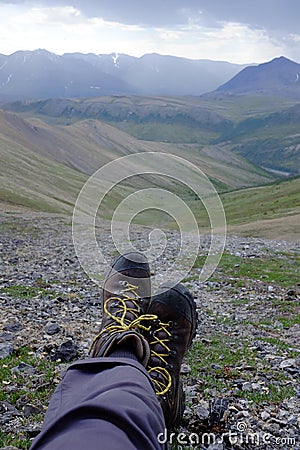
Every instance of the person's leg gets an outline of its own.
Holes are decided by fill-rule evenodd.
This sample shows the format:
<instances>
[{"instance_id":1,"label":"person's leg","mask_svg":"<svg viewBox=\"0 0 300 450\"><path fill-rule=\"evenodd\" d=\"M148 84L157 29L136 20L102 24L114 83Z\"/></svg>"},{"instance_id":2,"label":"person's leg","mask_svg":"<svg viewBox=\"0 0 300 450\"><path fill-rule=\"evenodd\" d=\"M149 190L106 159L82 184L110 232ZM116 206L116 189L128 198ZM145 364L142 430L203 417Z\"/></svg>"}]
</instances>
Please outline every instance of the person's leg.
<instances>
[{"instance_id":1,"label":"person's leg","mask_svg":"<svg viewBox=\"0 0 300 450\"><path fill-rule=\"evenodd\" d=\"M152 298L149 305L150 279L150 271L142 256L138 255L136 261L130 262L124 257L118 257L104 284L103 295L103 317L100 331L93 341L91 348L91 359L73 364L51 399L42 431L33 444L30 450L81 450L85 448L92 450L135 450L160 449L164 448L162 443L166 435L165 424L169 430L180 423L184 408L184 397L179 378L182 359L196 332L197 318L195 304L191 293L182 285L163 287L161 292ZM133 278L136 285L129 283Z\"/></svg>"},{"instance_id":2,"label":"person's leg","mask_svg":"<svg viewBox=\"0 0 300 450\"><path fill-rule=\"evenodd\" d=\"M132 252L116 259L104 282L102 304L102 321L100 330L92 342L90 354L92 358L72 365L51 399L42 431L33 444L30 450L82 450L86 448L90 450L131 450L162 449L156 436L164 431L165 424L162 409L156 397L151 380L145 368L150 356L149 344L142 334L158 316L147 314L151 291L150 284L150 268L143 254Z\"/></svg>"},{"instance_id":3,"label":"person's leg","mask_svg":"<svg viewBox=\"0 0 300 450\"><path fill-rule=\"evenodd\" d=\"M165 427L163 413L146 370L140 363L129 358L100 357L78 362L72 365L68 370L63 380L52 397L45 418L43 429L32 445L31 450L82 450L86 448L90 450L132 450L163 449L156 436L164 432Z\"/></svg>"}]
</instances>

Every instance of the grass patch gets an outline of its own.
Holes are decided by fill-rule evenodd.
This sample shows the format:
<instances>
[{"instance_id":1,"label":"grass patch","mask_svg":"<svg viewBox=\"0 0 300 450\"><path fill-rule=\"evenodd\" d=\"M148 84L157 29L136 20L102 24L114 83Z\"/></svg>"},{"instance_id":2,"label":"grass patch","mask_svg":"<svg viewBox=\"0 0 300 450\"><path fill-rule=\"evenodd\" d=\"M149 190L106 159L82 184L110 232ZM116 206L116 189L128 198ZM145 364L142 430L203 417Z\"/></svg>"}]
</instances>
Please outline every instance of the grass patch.
<instances>
[{"instance_id":1,"label":"grass patch","mask_svg":"<svg viewBox=\"0 0 300 450\"><path fill-rule=\"evenodd\" d=\"M201 130L200 127L196 127L185 125L162 123L164 122L141 123L119 122L114 122L113 125L140 140L163 142L177 143L194 144L198 143L202 145L208 144L217 138L217 133L215 133L210 130Z\"/></svg>"},{"instance_id":2,"label":"grass patch","mask_svg":"<svg viewBox=\"0 0 300 450\"><path fill-rule=\"evenodd\" d=\"M212 278L212 280L219 280L218 274L226 275L231 278L232 284L234 284L234 280L241 285L247 280L258 280L265 281L268 283L273 283L286 288L293 287L299 283L300 259L300 255L295 253L288 256L280 254L251 258L238 256L225 252L222 256L219 265ZM194 268L199 268L203 267L206 257L204 256L198 256L194 264Z\"/></svg>"},{"instance_id":3,"label":"grass patch","mask_svg":"<svg viewBox=\"0 0 300 450\"><path fill-rule=\"evenodd\" d=\"M15 220L5 220L2 222L0 222L0 232L3 233L17 233L18 237L21 234L28 234L28 233L35 237L38 237L39 233L39 229L36 227L31 224L33 223L28 222L24 222L15 218L13 219Z\"/></svg>"},{"instance_id":4,"label":"grass patch","mask_svg":"<svg viewBox=\"0 0 300 450\"><path fill-rule=\"evenodd\" d=\"M0 380L1 388L0 401L5 401L14 406L18 411L22 412L23 407L28 404L32 405L37 411L34 415L35 422L42 422L46 410L49 399L57 384L57 362L53 362L41 355L36 354L27 347L22 347L16 351L13 355L2 359L0 365ZM18 418L20 426L14 427L14 431L8 433L0 432L0 448L11 445L21 449L28 449L32 440L26 431L22 431L22 427L30 424L30 418L25 416L21 416ZM12 420L15 420L15 416L12 416Z\"/></svg>"},{"instance_id":5,"label":"grass patch","mask_svg":"<svg viewBox=\"0 0 300 450\"><path fill-rule=\"evenodd\" d=\"M277 348L282 351L285 351L289 349L290 347L286 342L282 341L276 337L277 338L271 337L258 337L259 340L267 343ZM290 356L289 354L289 357L292 357L293 351Z\"/></svg>"},{"instance_id":6,"label":"grass patch","mask_svg":"<svg viewBox=\"0 0 300 450\"><path fill-rule=\"evenodd\" d=\"M12 436L7 434L0 430L0 445L7 447L11 446L20 449L29 449L31 442L30 438L25 438L22 432L18 433L19 437Z\"/></svg>"},{"instance_id":7,"label":"grass patch","mask_svg":"<svg viewBox=\"0 0 300 450\"><path fill-rule=\"evenodd\" d=\"M298 178L278 181L262 186L229 192L221 195L221 198L226 215L227 223L230 225L246 223L253 221L277 218L293 214L299 213L300 205L300 198L299 194L300 182L300 178Z\"/></svg>"},{"instance_id":8,"label":"grass patch","mask_svg":"<svg viewBox=\"0 0 300 450\"><path fill-rule=\"evenodd\" d=\"M37 286L10 285L12 286L5 287L0 289L0 292L3 293L7 294L14 298L28 299L31 298L38 296L44 297L47 295L51 297L49 298L54 298L56 295L55 291L43 287Z\"/></svg>"},{"instance_id":9,"label":"grass patch","mask_svg":"<svg viewBox=\"0 0 300 450\"><path fill-rule=\"evenodd\" d=\"M211 390L215 389L220 393L225 390L229 390L239 397L244 398L259 405L265 401L276 403L281 401L294 395L294 390L291 386L277 383L287 380L284 373L276 371L269 367L267 361L263 361L264 367L258 370L268 373L272 375L272 381L266 385L261 385L261 389L256 389L244 390L237 387L235 380L242 378L245 382L252 382L255 378L258 356L256 350L250 346L248 340L240 341L234 341L228 336L222 333L215 333L203 342L199 341L194 343L187 356L187 361L191 368L190 377L201 379L203 396L209 399L211 395ZM252 367L254 370L243 370L243 367ZM285 347L284 342L281 347Z\"/></svg>"},{"instance_id":10,"label":"grass patch","mask_svg":"<svg viewBox=\"0 0 300 450\"><path fill-rule=\"evenodd\" d=\"M282 324L284 328L288 328L288 329L294 326L295 325L300 325L300 315L299 313L288 317L278 317L278 319L277 320Z\"/></svg>"},{"instance_id":11,"label":"grass patch","mask_svg":"<svg viewBox=\"0 0 300 450\"><path fill-rule=\"evenodd\" d=\"M242 344L230 340L227 336L222 333L217 333L209 337L209 341L205 340L204 342L199 341L195 342L188 356L188 361L191 366L191 376L197 376L200 367L207 369L213 364L220 365L224 368L225 372L230 372L225 369L236 365L247 364L251 364L255 362L256 353L248 347L246 342Z\"/></svg>"},{"instance_id":12,"label":"grass patch","mask_svg":"<svg viewBox=\"0 0 300 450\"><path fill-rule=\"evenodd\" d=\"M278 386L275 384L271 384L265 388L265 392L245 392L240 390L237 395L241 398L244 398L256 404L261 404L265 402L279 403L283 401L284 399L293 397L295 395L295 391L293 387L289 386Z\"/></svg>"}]
</instances>

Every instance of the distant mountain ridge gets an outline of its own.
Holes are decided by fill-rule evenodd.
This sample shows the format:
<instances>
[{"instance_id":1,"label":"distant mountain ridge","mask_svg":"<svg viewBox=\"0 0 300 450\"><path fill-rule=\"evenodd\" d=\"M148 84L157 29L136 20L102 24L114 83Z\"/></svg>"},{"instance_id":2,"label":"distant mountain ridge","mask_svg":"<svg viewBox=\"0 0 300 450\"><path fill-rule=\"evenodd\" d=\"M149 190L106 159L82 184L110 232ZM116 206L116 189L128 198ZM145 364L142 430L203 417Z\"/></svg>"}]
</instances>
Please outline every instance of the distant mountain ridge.
<instances>
[{"instance_id":1,"label":"distant mountain ridge","mask_svg":"<svg viewBox=\"0 0 300 450\"><path fill-rule=\"evenodd\" d=\"M90 97L108 95L198 95L213 90L231 78L246 66L222 62L203 60L196 60L156 54L147 54L139 58L122 54L98 55L92 54L70 53L60 56L45 50L40 49L33 51L19 51L8 56L0 55L0 101L7 101L26 99Z\"/></svg>"},{"instance_id":2,"label":"distant mountain ridge","mask_svg":"<svg viewBox=\"0 0 300 450\"><path fill-rule=\"evenodd\" d=\"M18 114L0 110L0 141L1 179L0 202L23 205L47 211L59 210L72 212L78 194L89 176L98 168L118 157L141 152L163 152L186 158L201 169L211 179L218 190L225 191L267 183L274 180L274 176L250 163L242 157L220 146L200 149L196 146L190 146L157 142L141 141L114 127L98 120L92 119L81 120L69 125L47 123L38 118L25 118ZM143 175L138 182L138 188L153 187L153 183L147 184L152 180L147 178L142 170ZM162 177L160 188L174 189L174 182L167 177Z\"/></svg>"},{"instance_id":3,"label":"distant mountain ridge","mask_svg":"<svg viewBox=\"0 0 300 450\"><path fill-rule=\"evenodd\" d=\"M282 56L271 61L255 66L250 66L245 68L227 82L219 87L216 91L220 93L243 94L260 94L262 93L279 94L287 96L295 96L300 97L300 64L299 64Z\"/></svg>"},{"instance_id":4,"label":"distant mountain ridge","mask_svg":"<svg viewBox=\"0 0 300 450\"><path fill-rule=\"evenodd\" d=\"M212 97L210 103L206 97L153 97L121 96L75 99L60 99L15 101L2 106L3 110L14 112L29 117L35 116L51 124L70 125L88 120L102 121L130 134L141 142L147 141L180 144L191 144L199 148L207 146L221 145L244 157L260 168L282 172L282 176L294 176L300 174L300 103L297 99L293 100L280 97L276 108L272 101L275 97L259 96L254 103L254 108L249 116L250 106L254 97L247 95L229 95L227 99L220 97L218 102ZM244 103L243 110L239 115L231 114ZM269 111L270 103L274 109ZM258 101L262 103L260 109Z\"/></svg>"}]
</instances>

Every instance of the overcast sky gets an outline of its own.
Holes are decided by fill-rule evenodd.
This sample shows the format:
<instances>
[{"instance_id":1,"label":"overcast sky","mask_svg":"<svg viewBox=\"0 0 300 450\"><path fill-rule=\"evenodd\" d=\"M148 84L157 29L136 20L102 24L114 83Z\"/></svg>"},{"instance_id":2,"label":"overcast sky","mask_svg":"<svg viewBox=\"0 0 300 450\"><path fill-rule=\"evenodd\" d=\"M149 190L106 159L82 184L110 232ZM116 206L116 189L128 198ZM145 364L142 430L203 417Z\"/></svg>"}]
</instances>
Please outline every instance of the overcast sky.
<instances>
[{"instance_id":1,"label":"overcast sky","mask_svg":"<svg viewBox=\"0 0 300 450\"><path fill-rule=\"evenodd\" d=\"M132 0L35 0L0 0L0 53L8 55L18 50L31 50L42 48L61 55L66 52L101 53L117 52L137 56L153 52L197 59L223 60L238 63L264 62L283 55L300 63L300 0Z\"/></svg>"}]
</instances>

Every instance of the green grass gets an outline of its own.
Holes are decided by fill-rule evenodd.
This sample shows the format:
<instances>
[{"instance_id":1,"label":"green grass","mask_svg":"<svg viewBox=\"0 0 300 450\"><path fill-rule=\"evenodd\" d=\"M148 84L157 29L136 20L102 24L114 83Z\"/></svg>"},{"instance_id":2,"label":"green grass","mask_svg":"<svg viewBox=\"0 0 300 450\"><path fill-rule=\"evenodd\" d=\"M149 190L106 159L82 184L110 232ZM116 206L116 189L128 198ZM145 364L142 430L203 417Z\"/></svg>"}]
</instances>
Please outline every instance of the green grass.
<instances>
[{"instance_id":1,"label":"green grass","mask_svg":"<svg viewBox=\"0 0 300 450\"><path fill-rule=\"evenodd\" d=\"M210 331L205 334L205 339L195 342L188 353L186 360L192 371L186 376L188 386L190 377L192 386L197 379L202 398L209 400L213 397L239 398L247 400L255 411L260 410L265 404L278 405L295 395L295 390L291 383L291 374L283 370L279 370L268 358L263 358L256 341L262 342L275 348L269 352L285 358L295 358L300 355L285 338L284 329L289 329L300 322L300 303L296 296L292 299L286 298L284 293L291 287L295 292L295 285L299 284L300 258L299 254L291 252L272 252L265 249L265 254L252 258L239 256L225 252L212 279L221 283L226 283L226 291L236 294L226 300L230 302L234 317L234 308L249 312L249 317L240 321L218 315L219 308L207 307L202 311L210 320ZM247 326L255 326L256 332L255 341L247 339ZM258 297L251 295L251 291L255 290L255 286L259 287L265 294ZM199 256L195 264L195 268L201 268L205 260L205 256ZM276 293L283 293L273 297L272 290L269 295L267 287L270 283L274 287ZM243 336L236 337L235 332L243 326ZM242 292L239 286L247 286ZM277 286L285 290L277 290ZM264 304L266 308L266 316L264 312ZM243 384L249 382L249 387Z\"/></svg>"},{"instance_id":2,"label":"green grass","mask_svg":"<svg viewBox=\"0 0 300 450\"><path fill-rule=\"evenodd\" d=\"M256 352L249 344L248 340L240 340L236 341L231 337L223 333L215 333L210 335L208 340L195 342L188 354L186 359L191 368L190 377L200 378L203 396L209 399L211 395L210 391L215 388L220 393L225 390L234 390L237 396L251 401L257 404L261 404L266 401L273 403L277 403L294 395L294 389L289 386L282 385L278 387L275 381L285 381L286 377L283 373L275 371L267 365L267 362L263 361L264 368L258 370L274 374L272 382L259 391L254 390L250 391L238 389L235 384L235 380L241 378L249 382L253 381L254 375L258 369L256 369L258 356ZM241 366L249 366L253 367L253 371L244 371ZM289 356L294 356L291 351Z\"/></svg>"},{"instance_id":3,"label":"green grass","mask_svg":"<svg viewBox=\"0 0 300 450\"><path fill-rule=\"evenodd\" d=\"M12 286L4 287L0 288L0 292L3 293L7 294L14 298L26 299L31 298L38 296L44 297L47 295L51 297L49 298L54 298L56 294L53 290L39 286L34 286L14 285L10 285Z\"/></svg>"},{"instance_id":4,"label":"green grass","mask_svg":"<svg viewBox=\"0 0 300 450\"><path fill-rule=\"evenodd\" d=\"M32 210L42 211L51 213L55 213L60 212L60 206L53 206L46 200L40 198L36 198L34 194L32 196L24 195L16 191L7 189L1 188L0 195L0 200L5 203L12 205L19 205Z\"/></svg>"},{"instance_id":5,"label":"green grass","mask_svg":"<svg viewBox=\"0 0 300 450\"><path fill-rule=\"evenodd\" d=\"M270 384L269 386L265 388L265 392L245 392L241 391L237 394L240 398L244 398L254 403L259 405L265 402L279 403L283 401L284 399L293 397L295 394L295 389L290 386L282 386L278 387L278 386L274 384Z\"/></svg>"},{"instance_id":6,"label":"green grass","mask_svg":"<svg viewBox=\"0 0 300 450\"><path fill-rule=\"evenodd\" d=\"M300 325L300 313L296 314L295 314L291 317L278 317L278 319L277 319L283 326L283 327L288 329L294 326L295 325Z\"/></svg>"},{"instance_id":7,"label":"green grass","mask_svg":"<svg viewBox=\"0 0 300 450\"><path fill-rule=\"evenodd\" d=\"M300 177L294 179L277 182L264 186L235 191L230 193L222 194L221 198L226 215L227 224L240 224L262 219L270 219L292 214L300 213Z\"/></svg>"},{"instance_id":8,"label":"green grass","mask_svg":"<svg viewBox=\"0 0 300 450\"><path fill-rule=\"evenodd\" d=\"M218 267L213 276L214 281L220 279L218 276L219 271L223 277L224 273L227 277L232 278L231 282L235 281L239 286L243 285L247 280L259 280L285 287L293 287L299 282L300 262L300 255L295 253L288 256L281 254L276 254L252 258L242 257L225 252L222 256ZM204 267L203 266L206 256L198 256L193 267L198 268Z\"/></svg>"},{"instance_id":9,"label":"green grass","mask_svg":"<svg viewBox=\"0 0 300 450\"><path fill-rule=\"evenodd\" d=\"M259 336L258 339L259 340L267 343L272 345L279 349L279 350L284 351L288 350L290 346L285 342L276 337L277 338L264 336Z\"/></svg>"},{"instance_id":10,"label":"green grass","mask_svg":"<svg viewBox=\"0 0 300 450\"><path fill-rule=\"evenodd\" d=\"M292 235L295 240L299 234L299 228L297 225L297 217L300 217L300 176L296 178L282 181L277 181L263 186L234 190L230 192L219 193L222 205L224 209L227 224L231 233L231 225L235 229L234 234L249 236L279 239L284 240L285 236ZM210 230L211 225L204 207L202 203L198 200L188 200L188 204L193 212L200 229Z\"/></svg>"},{"instance_id":11,"label":"green grass","mask_svg":"<svg viewBox=\"0 0 300 450\"><path fill-rule=\"evenodd\" d=\"M16 433L13 435L8 435L2 431L0 429L0 445L1 445L6 448L11 446L19 449L23 449L28 450L30 447L31 441L32 443L31 439L26 437L22 432Z\"/></svg>"},{"instance_id":12,"label":"green grass","mask_svg":"<svg viewBox=\"0 0 300 450\"><path fill-rule=\"evenodd\" d=\"M0 394L0 401L7 401L18 409L24 404L29 404L37 407L42 411L34 416L36 422L42 421L48 404L49 399L57 384L56 378L58 377L57 369L58 363L51 361L42 355L37 354L27 347L22 347L11 356L1 359L0 366L0 383L2 388ZM29 449L31 441L27 433L20 431L16 426L15 431L8 434L0 431L0 447L12 445L22 449ZM25 370L12 370L22 363L28 364L34 368L33 373ZM29 418L21 417L19 422L24 426L29 425ZM9 388L11 384L15 385L13 389Z\"/></svg>"},{"instance_id":13,"label":"green grass","mask_svg":"<svg viewBox=\"0 0 300 450\"><path fill-rule=\"evenodd\" d=\"M34 226L31 221L25 222L20 220L16 217L15 216L13 220L10 219L4 220L0 223L0 232L3 233L18 233L18 235L23 234L27 234L27 233L35 237L37 237L39 233L39 231L38 227Z\"/></svg>"},{"instance_id":14,"label":"green grass","mask_svg":"<svg viewBox=\"0 0 300 450\"><path fill-rule=\"evenodd\" d=\"M259 117L263 115L275 112L293 106L298 103L297 99L282 97L278 95L248 95L230 96L224 95L217 93L209 95L207 98L203 97L199 99L201 106L206 107L221 114L228 119L237 123L241 121L241 119L251 117Z\"/></svg>"},{"instance_id":15,"label":"green grass","mask_svg":"<svg viewBox=\"0 0 300 450\"><path fill-rule=\"evenodd\" d=\"M127 122L115 122L113 125L138 139L149 141L166 142L172 143L197 144L206 145L208 144L217 138L217 133L213 133L210 131L203 131L196 127L155 122L151 123L143 123L139 124Z\"/></svg>"},{"instance_id":16,"label":"green grass","mask_svg":"<svg viewBox=\"0 0 300 450\"><path fill-rule=\"evenodd\" d=\"M4 140L0 135L1 159L1 165L4 169L1 174L3 178L2 186L0 190L0 201L6 203L14 205L20 205L33 210L39 210L52 213L55 212L68 212L72 211L75 200L87 177L78 171L52 159L50 154L48 157L44 155L43 148L40 149L40 154L31 150L29 142L28 146L18 144L20 138L11 134L11 141ZM16 143L12 140L16 138ZM0 129L2 124L0 120Z\"/></svg>"},{"instance_id":17,"label":"green grass","mask_svg":"<svg viewBox=\"0 0 300 450\"><path fill-rule=\"evenodd\" d=\"M255 362L255 352L249 348L246 342L241 346L239 343L229 340L227 336L222 333L216 333L209 337L209 343L206 339L204 342L200 341L195 342L188 356L188 361L191 366L191 376L197 376L200 367L208 370L212 363L222 366L222 368L216 370L217 375L224 375L224 380L227 378L234 378L235 374L233 367L236 365L247 364L251 364Z\"/></svg>"}]
</instances>

